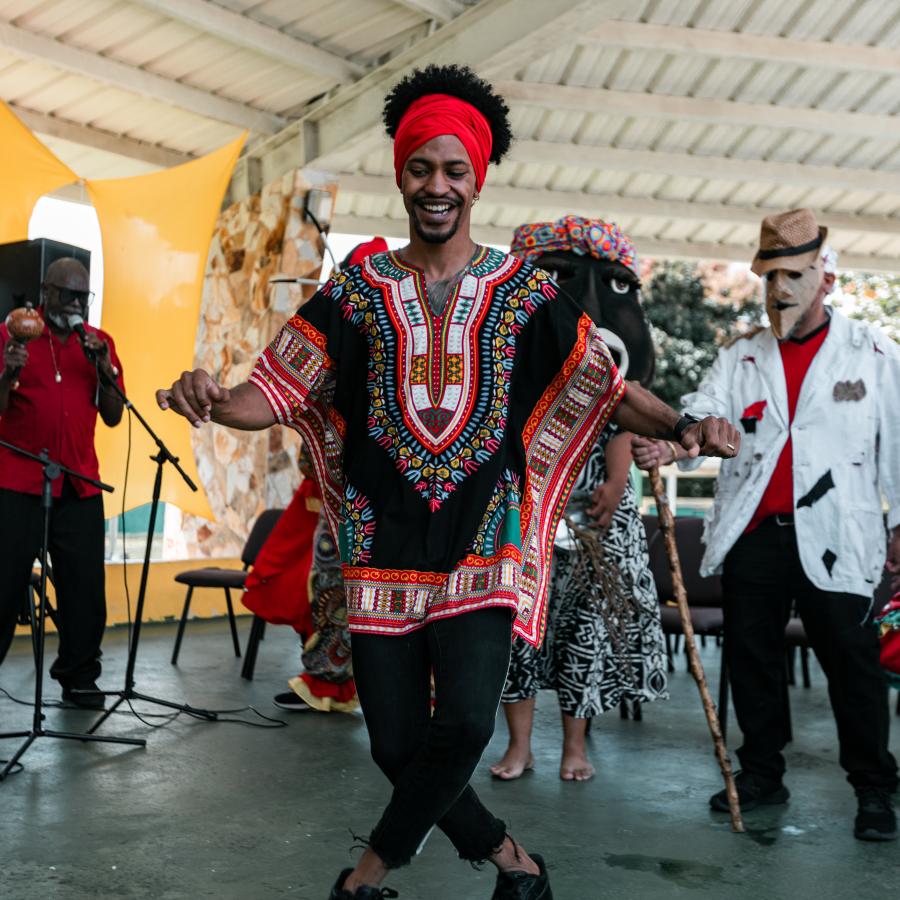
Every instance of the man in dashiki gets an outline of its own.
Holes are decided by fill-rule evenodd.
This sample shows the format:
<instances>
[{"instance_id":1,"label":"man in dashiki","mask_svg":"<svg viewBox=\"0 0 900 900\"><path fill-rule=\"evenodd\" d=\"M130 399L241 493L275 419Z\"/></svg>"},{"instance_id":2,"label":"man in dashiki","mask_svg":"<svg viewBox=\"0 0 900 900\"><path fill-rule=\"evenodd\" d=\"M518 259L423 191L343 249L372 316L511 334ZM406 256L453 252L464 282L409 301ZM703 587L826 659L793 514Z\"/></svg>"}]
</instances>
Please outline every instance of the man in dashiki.
<instances>
[{"instance_id":1,"label":"man in dashiki","mask_svg":"<svg viewBox=\"0 0 900 900\"><path fill-rule=\"evenodd\" d=\"M160 406L181 414L197 427L207 422L250 430L285 424L301 433L315 465L327 514L341 552L357 691L369 732L373 758L393 784L392 796L355 868L340 872L330 900L368 900L396 894L380 887L389 870L409 863L437 824L466 861L490 861L499 869L494 899L552 900L542 857L527 853L480 801L468 783L492 734L514 635L538 645L544 631L550 558L558 520L580 467L602 428L611 418L628 431L675 440L690 454L733 456L739 448L739 432L723 419L685 420L636 384L626 388L597 329L545 272L500 251L474 244L470 234L471 210L483 187L489 162L500 163L511 141L507 104L467 68L429 66L402 79L385 98L384 121L394 144L395 177L409 216L410 242L401 251L376 254L334 277L289 320L259 359L249 382L228 389L203 370L190 371L156 397Z\"/></svg>"}]
</instances>

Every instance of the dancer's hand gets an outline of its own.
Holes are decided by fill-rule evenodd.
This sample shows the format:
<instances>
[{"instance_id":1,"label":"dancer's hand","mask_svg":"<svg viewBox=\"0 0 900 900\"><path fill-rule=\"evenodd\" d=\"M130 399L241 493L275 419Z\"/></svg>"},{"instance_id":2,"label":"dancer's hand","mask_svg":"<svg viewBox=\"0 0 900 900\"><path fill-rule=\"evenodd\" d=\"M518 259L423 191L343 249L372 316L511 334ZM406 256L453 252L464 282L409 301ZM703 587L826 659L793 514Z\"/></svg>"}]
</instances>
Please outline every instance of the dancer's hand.
<instances>
[{"instance_id":1,"label":"dancer's hand","mask_svg":"<svg viewBox=\"0 0 900 900\"><path fill-rule=\"evenodd\" d=\"M647 471L653 468L669 464L674 461L672 446L670 442L634 435L631 442L631 448L634 462L639 469Z\"/></svg>"},{"instance_id":2,"label":"dancer's hand","mask_svg":"<svg viewBox=\"0 0 900 900\"><path fill-rule=\"evenodd\" d=\"M597 486L591 494L592 505L587 511L590 516L594 518L597 526L604 532L609 528L613 515L621 502L624 491L624 484L619 486L607 481Z\"/></svg>"},{"instance_id":3,"label":"dancer's hand","mask_svg":"<svg viewBox=\"0 0 900 900\"><path fill-rule=\"evenodd\" d=\"M736 457L740 449L740 432L727 419L710 416L688 426L682 434L681 445L687 452L688 457L710 456L728 459Z\"/></svg>"},{"instance_id":4,"label":"dancer's hand","mask_svg":"<svg viewBox=\"0 0 900 900\"><path fill-rule=\"evenodd\" d=\"M185 417L195 427L200 427L204 423L211 421L213 408L216 404L228 403L231 391L217 383L205 370L198 369L191 372L183 372L180 378L168 389L161 389L156 392L156 397L159 407L164 410L169 409Z\"/></svg>"}]
</instances>

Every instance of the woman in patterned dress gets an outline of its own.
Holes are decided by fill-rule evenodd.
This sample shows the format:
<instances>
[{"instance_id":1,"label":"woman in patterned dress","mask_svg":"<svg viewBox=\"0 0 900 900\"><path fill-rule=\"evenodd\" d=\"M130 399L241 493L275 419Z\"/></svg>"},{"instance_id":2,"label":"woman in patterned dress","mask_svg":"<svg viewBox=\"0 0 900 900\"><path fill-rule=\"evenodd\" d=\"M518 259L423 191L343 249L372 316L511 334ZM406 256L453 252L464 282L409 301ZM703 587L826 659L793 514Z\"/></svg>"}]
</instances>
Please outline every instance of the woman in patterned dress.
<instances>
[{"instance_id":1,"label":"woman in patterned dress","mask_svg":"<svg viewBox=\"0 0 900 900\"><path fill-rule=\"evenodd\" d=\"M630 475L631 457L630 434L613 425L602 431L577 481L566 511L569 518L583 517L588 529L601 539L604 562L617 587L617 599L600 596L586 585L585 572L566 525L561 529L554 552L547 634L540 650L522 641L514 641L510 668L502 699L510 733L508 751L490 771L497 778L511 781L535 766L529 739L538 690L556 689L562 714L563 738L560 777L568 781L586 781L595 775L585 747L587 723L593 717L618 706L622 700L648 702L666 696L666 659L656 590L649 566L647 541Z\"/></svg>"}]
</instances>

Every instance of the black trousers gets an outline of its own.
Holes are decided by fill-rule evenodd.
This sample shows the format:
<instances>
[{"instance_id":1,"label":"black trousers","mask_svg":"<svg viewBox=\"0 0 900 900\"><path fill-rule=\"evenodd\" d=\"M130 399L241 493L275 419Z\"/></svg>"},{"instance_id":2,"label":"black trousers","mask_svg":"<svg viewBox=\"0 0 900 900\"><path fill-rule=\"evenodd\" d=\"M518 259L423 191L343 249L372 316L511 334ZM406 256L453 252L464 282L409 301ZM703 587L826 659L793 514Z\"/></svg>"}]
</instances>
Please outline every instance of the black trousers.
<instances>
[{"instance_id":1,"label":"black trousers","mask_svg":"<svg viewBox=\"0 0 900 900\"><path fill-rule=\"evenodd\" d=\"M854 787L874 786L891 790L897 785L897 764L888 749L890 719L886 678L879 664L879 644L872 622L872 598L818 589L802 571L794 525L780 525L772 518L738 540L725 559L723 576L725 629L724 645L736 716L745 740L737 752L742 768L767 780L780 781L786 769L782 751L785 745L785 627L795 602L811 646L827 677L830 700L837 727L841 763Z\"/></svg>"},{"instance_id":2,"label":"black trousers","mask_svg":"<svg viewBox=\"0 0 900 900\"><path fill-rule=\"evenodd\" d=\"M51 675L65 687L85 686L96 680L101 671L100 648L106 622L103 507L100 495L80 499L67 478L61 497L54 500L50 517L49 554L53 573L59 630L58 655L51 667ZM5 656L13 636L17 614L28 594L31 571L40 551L43 517L40 496L0 489L0 648L0 664Z\"/></svg>"},{"instance_id":3,"label":"black trousers","mask_svg":"<svg viewBox=\"0 0 900 900\"><path fill-rule=\"evenodd\" d=\"M489 608L429 623L424 629L402 636L354 634L351 642L355 681L370 736L372 757L394 785L390 802L370 836L369 845L389 868L403 866L419 851L435 824L445 832L463 859L478 861L487 859L504 841L507 827L483 806L468 783L492 735L510 657L512 630L510 609ZM432 714L430 676L434 671L435 703Z\"/></svg>"}]
</instances>

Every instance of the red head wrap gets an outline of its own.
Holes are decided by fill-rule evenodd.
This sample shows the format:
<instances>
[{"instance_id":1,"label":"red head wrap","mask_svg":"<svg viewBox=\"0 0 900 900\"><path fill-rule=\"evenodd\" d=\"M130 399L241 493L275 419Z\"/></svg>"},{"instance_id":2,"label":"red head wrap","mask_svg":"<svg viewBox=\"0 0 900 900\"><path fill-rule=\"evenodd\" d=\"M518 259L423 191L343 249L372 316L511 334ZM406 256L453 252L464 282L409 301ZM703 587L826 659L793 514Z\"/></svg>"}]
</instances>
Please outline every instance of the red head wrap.
<instances>
[{"instance_id":1,"label":"red head wrap","mask_svg":"<svg viewBox=\"0 0 900 900\"><path fill-rule=\"evenodd\" d=\"M411 104L402 117L396 132L394 147L394 163L397 183L400 187L403 167L412 153L433 138L443 135L457 136L465 148L475 172L476 186L479 191L483 184L492 147L492 133L488 122L484 115L469 103L454 96L443 94L431 94L419 98Z\"/></svg>"}]
</instances>

